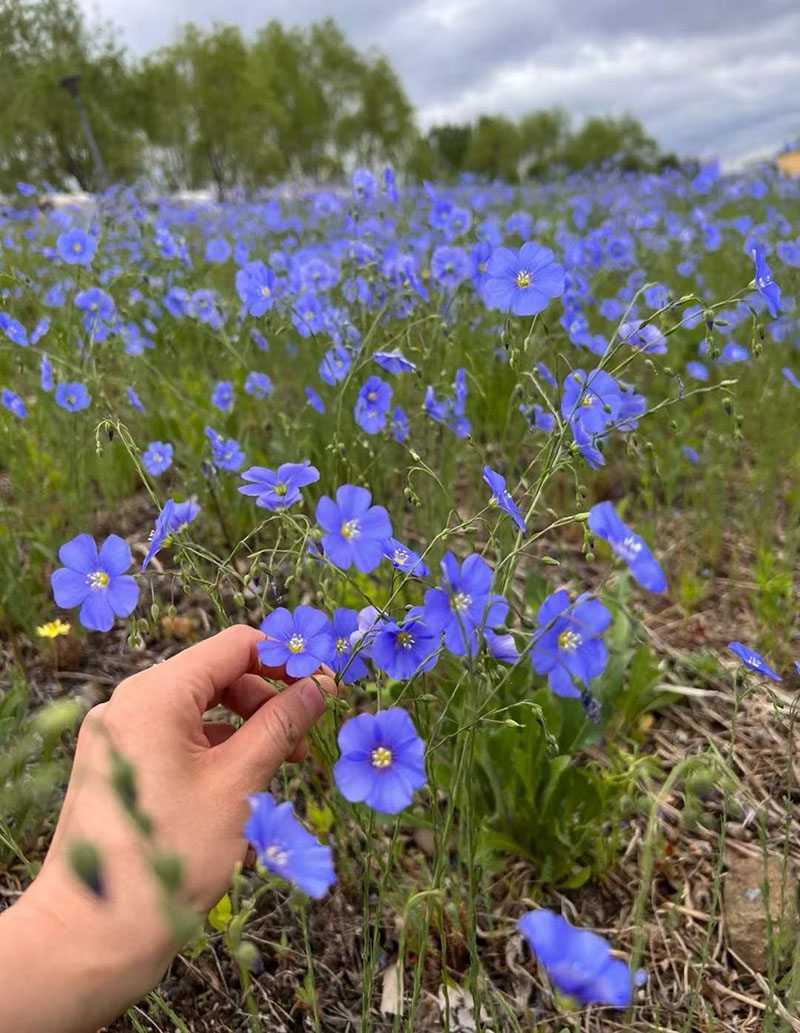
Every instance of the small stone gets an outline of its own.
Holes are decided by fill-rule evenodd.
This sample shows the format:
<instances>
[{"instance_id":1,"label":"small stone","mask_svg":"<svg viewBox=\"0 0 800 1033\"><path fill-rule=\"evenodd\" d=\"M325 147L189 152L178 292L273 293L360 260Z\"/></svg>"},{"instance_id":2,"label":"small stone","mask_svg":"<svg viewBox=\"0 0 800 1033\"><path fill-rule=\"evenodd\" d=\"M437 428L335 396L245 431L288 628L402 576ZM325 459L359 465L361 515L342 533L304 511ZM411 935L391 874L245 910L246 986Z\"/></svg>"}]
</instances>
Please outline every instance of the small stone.
<instances>
[{"instance_id":1,"label":"small stone","mask_svg":"<svg viewBox=\"0 0 800 1033\"><path fill-rule=\"evenodd\" d=\"M768 967L770 924L772 945L778 960L783 960L792 946L797 934L798 915L796 874L790 864L778 856L770 855L765 859L761 856L742 856L732 853L728 857L728 869L723 886L723 914L729 947L749 967L758 972L765 972Z\"/></svg>"}]
</instances>

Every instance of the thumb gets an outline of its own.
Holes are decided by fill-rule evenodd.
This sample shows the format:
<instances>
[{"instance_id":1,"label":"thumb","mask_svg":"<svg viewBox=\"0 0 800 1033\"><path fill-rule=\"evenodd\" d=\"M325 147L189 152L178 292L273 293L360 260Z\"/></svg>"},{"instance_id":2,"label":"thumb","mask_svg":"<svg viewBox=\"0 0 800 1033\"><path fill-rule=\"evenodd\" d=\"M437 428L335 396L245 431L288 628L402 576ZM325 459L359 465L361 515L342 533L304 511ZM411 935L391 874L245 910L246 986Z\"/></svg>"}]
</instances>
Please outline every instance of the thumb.
<instances>
[{"instance_id":1,"label":"thumb","mask_svg":"<svg viewBox=\"0 0 800 1033\"><path fill-rule=\"evenodd\" d=\"M325 695L335 693L335 682L325 674L317 674L294 683L278 693L266 702L225 742L215 748L213 752L224 765L233 765L241 771L243 780L255 789L261 788L277 771L282 763L290 758L301 741L325 710Z\"/></svg>"}]
</instances>

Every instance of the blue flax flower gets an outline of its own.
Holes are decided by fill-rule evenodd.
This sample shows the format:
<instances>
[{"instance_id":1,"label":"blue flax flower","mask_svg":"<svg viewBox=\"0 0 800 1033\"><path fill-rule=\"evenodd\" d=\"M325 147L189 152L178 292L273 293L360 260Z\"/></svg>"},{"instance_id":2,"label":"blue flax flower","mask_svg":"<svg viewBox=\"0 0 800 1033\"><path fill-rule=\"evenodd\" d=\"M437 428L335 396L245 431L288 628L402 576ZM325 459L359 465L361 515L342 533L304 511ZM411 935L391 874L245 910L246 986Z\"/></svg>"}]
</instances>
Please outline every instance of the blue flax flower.
<instances>
[{"instance_id":1,"label":"blue flax flower","mask_svg":"<svg viewBox=\"0 0 800 1033\"><path fill-rule=\"evenodd\" d=\"M68 264L74 264L87 265L91 263L97 246L97 239L78 227L73 227L60 234L57 240L56 246L58 253L62 260Z\"/></svg>"},{"instance_id":2,"label":"blue flax flower","mask_svg":"<svg viewBox=\"0 0 800 1033\"><path fill-rule=\"evenodd\" d=\"M330 663L335 651L334 639L331 624L325 613L310 606L300 605L292 612L282 606L270 613L261 624L261 630L267 638L258 644L258 654L262 663L269 667L277 668L284 667L288 675L295 678L305 677L317 671L321 665Z\"/></svg>"},{"instance_id":3,"label":"blue flax flower","mask_svg":"<svg viewBox=\"0 0 800 1033\"><path fill-rule=\"evenodd\" d=\"M319 374L322 380L331 387L345 378L351 366L351 358L350 353L342 344L337 344L326 352L319 366Z\"/></svg>"},{"instance_id":4,"label":"blue flax flower","mask_svg":"<svg viewBox=\"0 0 800 1033\"><path fill-rule=\"evenodd\" d=\"M629 1006L632 996L633 979L629 966L623 961L611 957L608 943L594 932L576 929L561 916L549 910L544 909L528 912L518 921L518 929L524 936L532 952L554 985L561 993L574 998L583 1004L599 1004L622 1008Z\"/></svg>"},{"instance_id":5,"label":"blue flax flower","mask_svg":"<svg viewBox=\"0 0 800 1033\"><path fill-rule=\"evenodd\" d=\"M6 313L0 313L0 327L11 342L26 348L29 343L28 333L23 325L18 320Z\"/></svg>"},{"instance_id":6,"label":"blue flax flower","mask_svg":"<svg viewBox=\"0 0 800 1033\"><path fill-rule=\"evenodd\" d=\"M401 407L396 406L392 413L390 425L391 432L396 441L403 443L408 437L410 427L407 415Z\"/></svg>"},{"instance_id":7,"label":"blue flax flower","mask_svg":"<svg viewBox=\"0 0 800 1033\"><path fill-rule=\"evenodd\" d=\"M364 658L365 652L359 648L361 639L358 635L359 616L357 611L346 608L339 608L334 613L332 619L334 642L334 650L330 665L344 684L351 684L364 678L369 673Z\"/></svg>"},{"instance_id":8,"label":"blue flax flower","mask_svg":"<svg viewBox=\"0 0 800 1033\"><path fill-rule=\"evenodd\" d=\"M224 412L229 412L233 408L234 400L234 394L232 382L220 381L215 384L211 398L211 402L215 407Z\"/></svg>"},{"instance_id":9,"label":"blue flax flower","mask_svg":"<svg viewBox=\"0 0 800 1033\"><path fill-rule=\"evenodd\" d=\"M370 171L363 169L355 169L352 175L351 183L352 195L355 200L364 203L368 203L374 200L377 194L377 184L374 176Z\"/></svg>"},{"instance_id":10,"label":"blue flax flower","mask_svg":"<svg viewBox=\"0 0 800 1033\"><path fill-rule=\"evenodd\" d=\"M244 828L244 835L254 849L261 864L274 874L292 883L311 897L321 898L336 881L331 848L322 844L299 823L288 801L278 805L270 793L262 792L248 796L251 814Z\"/></svg>"},{"instance_id":11,"label":"blue flax flower","mask_svg":"<svg viewBox=\"0 0 800 1033\"><path fill-rule=\"evenodd\" d=\"M247 375L244 385L244 389L246 393L258 399L262 399L273 393L273 386L268 374L254 371Z\"/></svg>"},{"instance_id":12,"label":"blue flax flower","mask_svg":"<svg viewBox=\"0 0 800 1033\"><path fill-rule=\"evenodd\" d=\"M440 635L425 626L423 607L412 607L402 621L382 620L372 641L372 658L376 667L395 679L406 679L433 668L437 664Z\"/></svg>"},{"instance_id":13,"label":"blue flax flower","mask_svg":"<svg viewBox=\"0 0 800 1033\"><path fill-rule=\"evenodd\" d=\"M334 767L334 776L338 789L346 799L352 802L362 802L379 813L397 814L412 802L413 793L426 784L424 760L425 747L406 711L395 707L373 714L363 713L345 722L339 731L338 740L341 755Z\"/></svg>"},{"instance_id":14,"label":"blue flax flower","mask_svg":"<svg viewBox=\"0 0 800 1033\"><path fill-rule=\"evenodd\" d=\"M157 476L169 469L172 464L173 458L173 446L168 443L156 441L149 444L142 456L142 462L148 472L153 476Z\"/></svg>"},{"instance_id":15,"label":"blue flax flower","mask_svg":"<svg viewBox=\"0 0 800 1033\"><path fill-rule=\"evenodd\" d=\"M774 681L781 682L782 678L766 663L761 655L737 641L728 643L728 648L737 655L744 665L751 670L764 675Z\"/></svg>"},{"instance_id":16,"label":"blue flax flower","mask_svg":"<svg viewBox=\"0 0 800 1033\"><path fill-rule=\"evenodd\" d=\"M690 446L682 446L681 450L683 455L691 462L694 464L699 464L699 456L696 450Z\"/></svg>"},{"instance_id":17,"label":"blue flax flower","mask_svg":"<svg viewBox=\"0 0 800 1033\"><path fill-rule=\"evenodd\" d=\"M41 389L48 392L53 390L54 382L52 365L47 355L43 355L40 364L40 383Z\"/></svg>"},{"instance_id":18,"label":"blue flax flower","mask_svg":"<svg viewBox=\"0 0 800 1033\"><path fill-rule=\"evenodd\" d=\"M384 556L391 561L393 567L407 574L422 578L429 576L430 570L418 554L393 537L389 537L384 544Z\"/></svg>"},{"instance_id":19,"label":"blue flax flower","mask_svg":"<svg viewBox=\"0 0 800 1033\"><path fill-rule=\"evenodd\" d=\"M251 316L260 317L273 307L275 300L275 273L260 261L254 261L248 263L237 272L235 279L236 288L240 298Z\"/></svg>"},{"instance_id":20,"label":"blue flax flower","mask_svg":"<svg viewBox=\"0 0 800 1033\"><path fill-rule=\"evenodd\" d=\"M226 262L230 255L230 246L227 240L223 237L216 237L208 240L205 251L205 260L217 264L222 264Z\"/></svg>"},{"instance_id":21,"label":"blue flax flower","mask_svg":"<svg viewBox=\"0 0 800 1033\"><path fill-rule=\"evenodd\" d=\"M177 503L172 499L168 499L157 519L141 569L144 572L152 559L173 533L180 532L186 529L199 513L201 508L197 503L190 501Z\"/></svg>"},{"instance_id":22,"label":"blue flax flower","mask_svg":"<svg viewBox=\"0 0 800 1033\"><path fill-rule=\"evenodd\" d=\"M56 386L54 398L57 404L69 412L77 412L85 409L91 404L91 397L85 385L79 382L61 383Z\"/></svg>"},{"instance_id":23,"label":"blue flax flower","mask_svg":"<svg viewBox=\"0 0 800 1033\"><path fill-rule=\"evenodd\" d=\"M504 477L489 467L483 466L483 479L492 491L491 502L495 504L513 519L521 531L525 531L526 527L522 511L506 488L506 481Z\"/></svg>"},{"instance_id":24,"label":"blue flax flower","mask_svg":"<svg viewBox=\"0 0 800 1033\"><path fill-rule=\"evenodd\" d=\"M377 376L373 375L368 378L359 393L354 410L354 418L361 428L368 434L375 434L382 430L386 423L387 415L392 399L392 387Z\"/></svg>"},{"instance_id":25,"label":"blue flax flower","mask_svg":"<svg viewBox=\"0 0 800 1033\"><path fill-rule=\"evenodd\" d=\"M781 306L781 292L779 286L774 282L771 270L767 262L763 246L758 245L751 249L755 267L754 285L757 291L765 301L771 316L775 319Z\"/></svg>"},{"instance_id":26,"label":"blue flax flower","mask_svg":"<svg viewBox=\"0 0 800 1033\"><path fill-rule=\"evenodd\" d=\"M24 402L18 394L8 388L4 388L0 397L3 406L15 416L23 420L27 415L27 410Z\"/></svg>"},{"instance_id":27,"label":"blue flax flower","mask_svg":"<svg viewBox=\"0 0 800 1033\"><path fill-rule=\"evenodd\" d=\"M106 631L111 629L115 616L126 617L134 610L138 601L139 589L133 577L124 573L130 567L132 560L130 549L123 539L113 534L106 539L99 551L92 537L87 534L82 534L62 545L59 551L59 557L64 566L55 570L51 576L51 583L57 605L67 610L80 605L79 618L81 624L89 630Z\"/></svg>"},{"instance_id":28,"label":"blue flax flower","mask_svg":"<svg viewBox=\"0 0 800 1033\"><path fill-rule=\"evenodd\" d=\"M126 396L129 404L139 412L145 412L145 409L136 391L131 385L126 388Z\"/></svg>"},{"instance_id":29,"label":"blue flax flower","mask_svg":"<svg viewBox=\"0 0 800 1033\"><path fill-rule=\"evenodd\" d=\"M243 481L251 482L238 488L240 494L256 497L256 505L272 510L287 508L301 499L300 488L318 481L320 476L318 469L307 460L300 463L284 463L277 470L256 466L251 467L242 474Z\"/></svg>"},{"instance_id":30,"label":"blue flax flower","mask_svg":"<svg viewBox=\"0 0 800 1033\"><path fill-rule=\"evenodd\" d=\"M50 327L50 318L45 316L39 319L31 332L30 339L30 344L35 345L47 333Z\"/></svg>"},{"instance_id":31,"label":"blue flax flower","mask_svg":"<svg viewBox=\"0 0 800 1033\"><path fill-rule=\"evenodd\" d=\"M233 439L227 439L210 427L205 427L205 433L211 444L212 462L218 468L234 472L239 470L245 459L245 454L238 443Z\"/></svg>"},{"instance_id":32,"label":"blue flax flower","mask_svg":"<svg viewBox=\"0 0 800 1033\"><path fill-rule=\"evenodd\" d=\"M484 634L489 652L492 657L502 662L507 663L512 665L518 662L520 655L513 636L509 633L499 633L489 630L485 630Z\"/></svg>"},{"instance_id":33,"label":"blue flax flower","mask_svg":"<svg viewBox=\"0 0 800 1033\"><path fill-rule=\"evenodd\" d=\"M538 630L534 636L530 653L531 664L538 675L547 675L550 688L558 696L580 698L583 691L575 685L576 681L587 687L592 678L599 676L605 668L608 658L607 648L600 637L610 624L611 614L599 601L586 595L580 596L572 607L567 591L559 590L546 598L537 612Z\"/></svg>"},{"instance_id":34,"label":"blue flax flower","mask_svg":"<svg viewBox=\"0 0 800 1033\"><path fill-rule=\"evenodd\" d=\"M366 488L343 484L337 490L335 503L329 496L323 496L317 504L316 517L318 523L325 533L321 539L325 555L332 563L343 569L349 569L353 563L360 572L367 573L375 569L382 560L385 542L392 536L391 524L386 508L379 506L371 506L371 494Z\"/></svg>"},{"instance_id":35,"label":"blue flax flower","mask_svg":"<svg viewBox=\"0 0 800 1033\"><path fill-rule=\"evenodd\" d=\"M783 367L782 372L783 375L793 387L800 389L800 380L790 367Z\"/></svg>"},{"instance_id":36,"label":"blue flax flower","mask_svg":"<svg viewBox=\"0 0 800 1033\"><path fill-rule=\"evenodd\" d=\"M434 249L430 264L432 278L446 288L454 289L470 275L470 260L465 250L460 247L441 245Z\"/></svg>"},{"instance_id":37,"label":"blue flax flower","mask_svg":"<svg viewBox=\"0 0 800 1033\"><path fill-rule=\"evenodd\" d=\"M522 316L538 314L546 308L552 298L559 297L564 293L565 281L564 267L554 261L553 251L530 242L522 245L518 252L502 247L495 249L486 265L486 276L482 288L484 300L492 308Z\"/></svg>"},{"instance_id":38,"label":"blue flax flower","mask_svg":"<svg viewBox=\"0 0 800 1033\"><path fill-rule=\"evenodd\" d=\"M658 328L651 323L640 321L622 323L619 328L620 340L644 353L655 354L664 354L668 350L666 338Z\"/></svg>"},{"instance_id":39,"label":"blue flax flower","mask_svg":"<svg viewBox=\"0 0 800 1033\"><path fill-rule=\"evenodd\" d=\"M374 362L387 372L396 375L416 371L417 367L412 361L408 359L398 350L391 351L379 351L374 353L372 357Z\"/></svg>"},{"instance_id":40,"label":"blue flax flower","mask_svg":"<svg viewBox=\"0 0 800 1033\"><path fill-rule=\"evenodd\" d=\"M588 526L597 536L607 541L616 555L628 565L635 580L644 588L658 594L665 592L667 588L666 579L661 568L643 539L625 525L618 516L611 502L602 502L592 507L588 519Z\"/></svg>"},{"instance_id":41,"label":"blue flax flower","mask_svg":"<svg viewBox=\"0 0 800 1033\"><path fill-rule=\"evenodd\" d=\"M304 389L308 403L320 414L324 414L326 410L323 400L316 390L309 386Z\"/></svg>"},{"instance_id":42,"label":"blue flax flower","mask_svg":"<svg viewBox=\"0 0 800 1033\"><path fill-rule=\"evenodd\" d=\"M480 630L501 624L507 615L508 605L503 597L491 592L493 573L486 561L476 554L469 555L460 568L456 557L448 551L441 561L442 578L441 587L428 590L425 595L425 622L432 631L443 632L446 648L455 655L474 654L477 650Z\"/></svg>"}]
</instances>

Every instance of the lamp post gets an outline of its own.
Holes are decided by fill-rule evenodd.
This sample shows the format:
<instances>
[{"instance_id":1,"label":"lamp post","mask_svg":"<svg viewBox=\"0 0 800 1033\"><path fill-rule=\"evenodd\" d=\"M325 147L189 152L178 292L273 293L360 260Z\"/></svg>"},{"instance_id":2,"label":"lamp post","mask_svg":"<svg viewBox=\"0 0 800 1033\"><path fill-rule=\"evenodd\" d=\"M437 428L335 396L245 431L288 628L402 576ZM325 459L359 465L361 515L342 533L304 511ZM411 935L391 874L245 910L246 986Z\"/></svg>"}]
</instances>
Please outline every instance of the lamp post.
<instances>
[{"instance_id":1,"label":"lamp post","mask_svg":"<svg viewBox=\"0 0 800 1033\"><path fill-rule=\"evenodd\" d=\"M77 74L73 74L60 79L60 85L72 98L85 139L91 155L95 171L95 179L98 190L104 190L106 183L106 175L101 155L90 125L86 111L80 94L81 76Z\"/></svg>"}]
</instances>

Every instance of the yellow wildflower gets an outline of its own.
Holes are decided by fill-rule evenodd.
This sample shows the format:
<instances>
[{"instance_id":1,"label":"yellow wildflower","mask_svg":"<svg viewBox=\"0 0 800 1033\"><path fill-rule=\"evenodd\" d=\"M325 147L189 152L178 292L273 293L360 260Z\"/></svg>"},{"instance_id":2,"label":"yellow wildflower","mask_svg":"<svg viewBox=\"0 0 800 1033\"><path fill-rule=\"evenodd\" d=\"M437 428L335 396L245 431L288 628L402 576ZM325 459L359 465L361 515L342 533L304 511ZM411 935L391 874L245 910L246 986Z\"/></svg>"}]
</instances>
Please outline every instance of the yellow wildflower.
<instances>
[{"instance_id":1,"label":"yellow wildflower","mask_svg":"<svg viewBox=\"0 0 800 1033\"><path fill-rule=\"evenodd\" d=\"M68 634L71 629L70 623L57 619L36 627L37 635L43 638L54 639L59 636Z\"/></svg>"}]
</instances>

